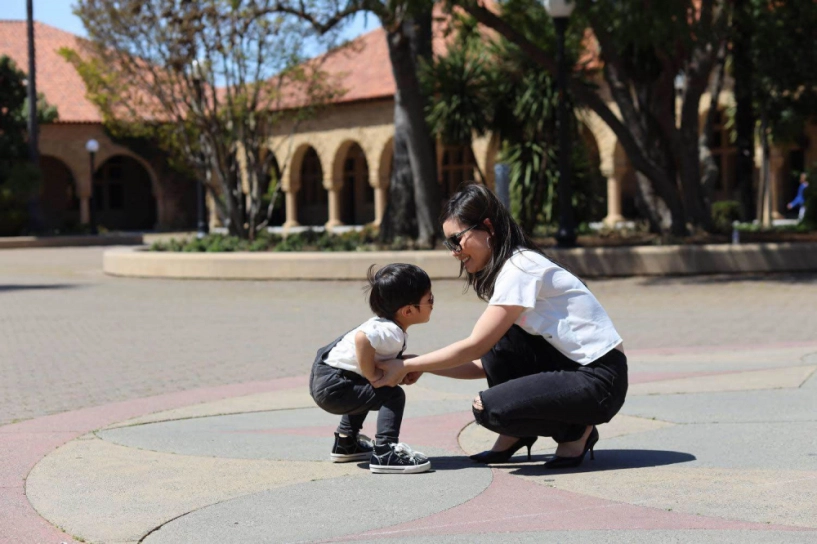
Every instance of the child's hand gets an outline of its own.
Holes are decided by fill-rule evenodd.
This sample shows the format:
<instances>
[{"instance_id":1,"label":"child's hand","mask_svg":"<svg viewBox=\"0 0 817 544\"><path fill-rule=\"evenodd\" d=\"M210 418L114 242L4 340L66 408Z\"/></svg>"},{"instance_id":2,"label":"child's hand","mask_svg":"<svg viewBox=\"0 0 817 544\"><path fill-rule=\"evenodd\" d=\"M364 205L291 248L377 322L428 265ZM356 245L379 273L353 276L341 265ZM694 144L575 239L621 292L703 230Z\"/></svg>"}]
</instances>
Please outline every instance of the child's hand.
<instances>
[{"instance_id":1,"label":"child's hand","mask_svg":"<svg viewBox=\"0 0 817 544\"><path fill-rule=\"evenodd\" d=\"M379 380L383 377L384 373L382 369L376 367L373 372L373 373L370 377L366 378L373 384Z\"/></svg>"},{"instance_id":2,"label":"child's hand","mask_svg":"<svg viewBox=\"0 0 817 544\"><path fill-rule=\"evenodd\" d=\"M405 376L406 372L403 366L403 361L399 359L395 359L388 361L384 361L377 363L377 368L383 373L381 378L374 382L371 384L376 388L387 386L395 386L400 384Z\"/></svg>"},{"instance_id":3,"label":"child's hand","mask_svg":"<svg viewBox=\"0 0 817 544\"><path fill-rule=\"evenodd\" d=\"M411 385L417 382L424 372L420 371L413 371L415 372L410 372L406 374L401 383L403 385Z\"/></svg>"}]
</instances>

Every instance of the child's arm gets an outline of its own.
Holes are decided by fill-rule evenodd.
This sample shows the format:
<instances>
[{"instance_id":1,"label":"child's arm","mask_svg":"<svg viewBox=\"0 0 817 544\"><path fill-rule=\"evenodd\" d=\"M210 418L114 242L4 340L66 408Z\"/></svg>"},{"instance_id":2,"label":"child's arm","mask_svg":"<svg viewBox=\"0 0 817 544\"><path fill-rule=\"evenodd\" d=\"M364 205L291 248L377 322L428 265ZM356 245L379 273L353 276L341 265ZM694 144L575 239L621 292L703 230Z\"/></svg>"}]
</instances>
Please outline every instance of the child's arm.
<instances>
[{"instance_id":1,"label":"child's arm","mask_svg":"<svg viewBox=\"0 0 817 544\"><path fill-rule=\"evenodd\" d=\"M371 382L375 381L383 375L382 371L375 366L375 357L376 351L363 331L358 331L355 336L356 357L363 376Z\"/></svg>"}]
</instances>

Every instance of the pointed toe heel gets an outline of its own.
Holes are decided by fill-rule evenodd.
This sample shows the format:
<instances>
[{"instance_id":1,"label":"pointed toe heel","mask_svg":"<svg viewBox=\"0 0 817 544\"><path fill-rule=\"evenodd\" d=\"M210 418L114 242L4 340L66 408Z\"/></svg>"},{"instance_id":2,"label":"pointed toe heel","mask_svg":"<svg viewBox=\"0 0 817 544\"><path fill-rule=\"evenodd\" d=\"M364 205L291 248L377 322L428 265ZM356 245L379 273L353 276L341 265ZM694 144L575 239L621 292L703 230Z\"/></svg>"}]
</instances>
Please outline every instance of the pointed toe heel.
<instances>
[{"instance_id":1,"label":"pointed toe heel","mask_svg":"<svg viewBox=\"0 0 817 544\"><path fill-rule=\"evenodd\" d=\"M531 448L539 437L527 437L519 439L516 443L506 450L498 451L487 450L477 454L471 455L469 458L477 462L487 464L507 463L515 453L523 447L527 447L527 459L531 461Z\"/></svg>"},{"instance_id":2,"label":"pointed toe heel","mask_svg":"<svg viewBox=\"0 0 817 544\"><path fill-rule=\"evenodd\" d=\"M583 450L580 455L572 457L555 457L544 464L544 467L548 469L574 468L581 465L589 450L591 460L594 460L594 447L599 439L599 434L596 428L594 426L591 432L587 439Z\"/></svg>"}]
</instances>

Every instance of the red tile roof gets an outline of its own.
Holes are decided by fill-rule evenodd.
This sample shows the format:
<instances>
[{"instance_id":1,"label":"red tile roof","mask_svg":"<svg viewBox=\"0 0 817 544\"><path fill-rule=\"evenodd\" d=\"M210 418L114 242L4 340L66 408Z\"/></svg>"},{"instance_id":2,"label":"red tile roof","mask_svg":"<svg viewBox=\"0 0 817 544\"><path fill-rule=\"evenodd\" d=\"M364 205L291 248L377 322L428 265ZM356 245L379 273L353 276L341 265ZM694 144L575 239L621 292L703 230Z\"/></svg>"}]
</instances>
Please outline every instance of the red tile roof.
<instances>
[{"instance_id":1,"label":"red tile roof","mask_svg":"<svg viewBox=\"0 0 817 544\"><path fill-rule=\"evenodd\" d=\"M392 98L396 90L388 50L385 30L381 27L360 36L347 44L308 61L310 65L316 66L333 78L332 84L335 88L346 90L343 94L331 102L338 103L387 98ZM442 12L440 5L435 3L433 25L433 51L435 56L444 55L449 41L453 39L453 34L449 32L449 17ZM591 29L586 29L584 39L585 49L576 68L591 71L601 69L597 42ZM305 93L298 85L291 84L282 89L284 96L275 109L295 108L306 104ZM497 33L491 29L480 26L480 31L490 39L497 39ZM494 0L483 0L484 6L493 11L498 9Z\"/></svg>"},{"instance_id":2,"label":"red tile roof","mask_svg":"<svg viewBox=\"0 0 817 544\"><path fill-rule=\"evenodd\" d=\"M360 36L346 46L329 52L315 60L321 65L321 70L337 77L337 85L346 90L345 94L336 101L343 102L390 97L395 94L395 83L393 78L384 29L381 27Z\"/></svg>"},{"instance_id":3,"label":"red tile roof","mask_svg":"<svg viewBox=\"0 0 817 544\"><path fill-rule=\"evenodd\" d=\"M393 97L396 91L388 49L385 29L380 27L356 38L346 46L329 52L314 60L322 61L322 70L339 78L338 83L347 92L336 102L347 102L380 98ZM444 30L448 22L447 18L440 17L440 9L435 7L435 18L433 22L433 50L435 55L443 54L446 48L445 43L446 39Z\"/></svg>"},{"instance_id":4,"label":"red tile roof","mask_svg":"<svg viewBox=\"0 0 817 544\"><path fill-rule=\"evenodd\" d=\"M346 44L308 61L308 65L315 66L332 78L332 86L343 90L342 94L330 102L339 103L378 99L392 98L396 90L387 44L385 30L381 26L352 40ZM433 23L433 49L435 56L444 53L446 37L445 28L448 23L447 17L441 17L439 8L435 8L435 17ZM295 85L290 85L283 89L284 97L276 109L284 109L301 106L306 102L304 92Z\"/></svg>"},{"instance_id":5,"label":"red tile roof","mask_svg":"<svg viewBox=\"0 0 817 544\"><path fill-rule=\"evenodd\" d=\"M72 65L58 54L58 50L64 46L79 50L84 40L72 34L40 22L34 24L37 81L37 91L45 96L48 103L57 107L60 123L100 123L102 118L97 108L85 98L86 90L84 83ZM16 21L0 20L0 55L7 55L13 59L21 71L28 73L27 37L26 21Z\"/></svg>"},{"instance_id":6,"label":"red tile roof","mask_svg":"<svg viewBox=\"0 0 817 544\"><path fill-rule=\"evenodd\" d=\"M328 52L310 61L336 80L332 84L346 91L334 101L335 104L365 100L393 98L395 87L386 40L386 34L383 28L378 28L358 37L345 46ZM57 107L60 123L100 123L102 118L97 108L85 97L86 91L84 83L74 68L57 53L61 47L82 48L85 40L72 34L43 23L35 22L35 34L37 73L37 90L44 95L49 103ZM0 55L9 55L23 72L27 72L26 21L0 21ZM433 28L433 47L435 55L443 54L446 48L448 19L436 7ZM294 86L284 90L284 97L276 109L284 109L304 105L304 93ZM582 58L597 67L592 58ZM593 38L592 33L585 38L588 42Z\"/></svg>"}]
</instances>

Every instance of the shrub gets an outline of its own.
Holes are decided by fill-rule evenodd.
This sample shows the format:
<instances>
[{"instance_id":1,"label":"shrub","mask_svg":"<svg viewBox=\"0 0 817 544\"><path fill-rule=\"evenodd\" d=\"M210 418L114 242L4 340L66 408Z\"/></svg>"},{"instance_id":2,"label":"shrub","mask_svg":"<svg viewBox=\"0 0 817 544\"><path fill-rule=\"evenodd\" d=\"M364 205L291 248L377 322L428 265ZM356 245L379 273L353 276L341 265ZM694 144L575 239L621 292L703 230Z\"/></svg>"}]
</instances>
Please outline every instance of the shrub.
<instances>
[{"instance_id":1,"label":"shrub","mask_svg":"<svg viewBox=\"0 0 817 544\"><path fill-rule=\"evenodd\" d=\"M212 234L200 239L157 241L150 246L151 251L187 252L282 251L368 251L382 248L378 242L378 228L366 227L360 230L352 230L338 234L310 229L300 232L290 234L285 237L267 232L261 232L253 242L242 240L236 237L217 234ZM413 241L399 238L383 249L401 250L415 249Z\"/></svg>"},{"instance_id":2,"label":"shrub","mask_svg":"<svg viewBox=\"0 0 817 544\"><path fill-rule=\"evenodd\" d=\"M739 221L741 216L740 203L736 201L726 200L714 202L711 207L713 226L718 232L726 233L731 232L733 221Z\"/></svg>"}]
</instances>

